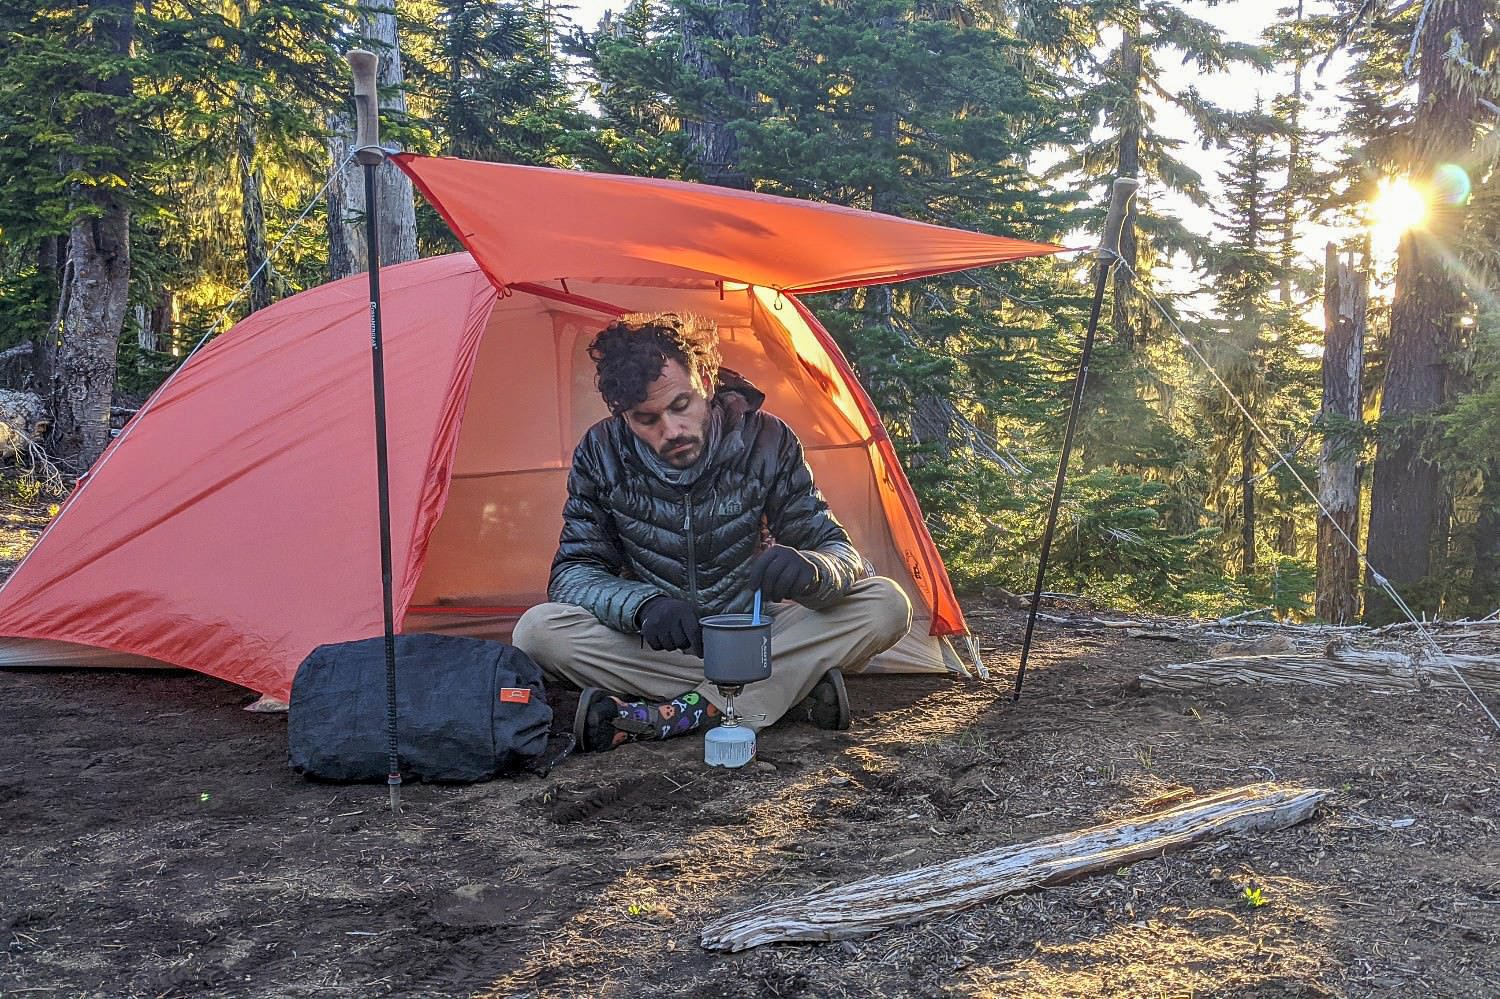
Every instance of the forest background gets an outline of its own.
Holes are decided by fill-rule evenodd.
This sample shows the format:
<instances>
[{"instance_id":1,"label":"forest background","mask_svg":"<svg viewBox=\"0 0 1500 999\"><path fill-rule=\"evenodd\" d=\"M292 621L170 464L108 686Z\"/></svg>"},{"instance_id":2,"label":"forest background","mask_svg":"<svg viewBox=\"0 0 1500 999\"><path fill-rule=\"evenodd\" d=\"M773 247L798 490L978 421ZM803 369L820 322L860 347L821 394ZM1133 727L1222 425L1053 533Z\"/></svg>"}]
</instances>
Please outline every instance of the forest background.
<instances>
[{"instance_id":1,"label":"forest background","mask_svg":"<svg viewBox=\"0 0 1500 999\"><path fill-rule=\"evenodd\" d=\"M363 269L359 176L346 162L351 136L345 51L362 46L381 52L385 139L422 153L699 181L857 207L947 225L1081 247L1094 243L1113 176L1142 178L1110 287L1054 554L1051 587L1121 608L1217 614L1252 609L1339 621L1392 619L1395 609L1338 533L1350 533L1414 608L1429 614L1486 616L1500 604L1500 312L1497 279L1500 0L1299 0L1276 9L1252 0L635 0L600 15L544 0L375 0L363 5L312 0L0 0L0 381L36 391L52 410L47 449L78 472L107 445L111 411L125 416L202 340L285 295ZM881 408L959 589L1029 589L1088 308L1090 257L1075 255L809 298ZM393 172L382 186L385 263L458 249L440 219ZM1299 477L1317 491L1332 520L1300 489Z\"/></svg>"}]
</instances>

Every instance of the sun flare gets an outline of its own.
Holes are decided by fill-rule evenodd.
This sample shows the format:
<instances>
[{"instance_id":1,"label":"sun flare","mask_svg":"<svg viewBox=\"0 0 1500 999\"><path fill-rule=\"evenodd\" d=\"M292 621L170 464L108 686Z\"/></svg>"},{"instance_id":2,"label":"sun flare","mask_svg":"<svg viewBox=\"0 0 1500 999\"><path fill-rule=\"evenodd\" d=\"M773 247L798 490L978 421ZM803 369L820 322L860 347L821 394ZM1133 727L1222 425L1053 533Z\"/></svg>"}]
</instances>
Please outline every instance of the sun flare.
<instances>
[{"instance_id":1,"label":"sun flare","mask_svg":"<svg viewBox=\"0 0 1500 999\"><path fill-rule=\"evenodd\" d=\"M1428 214L1428 198L1424 191L1404 177L1382 179L1375 196L1368 205L1367 217L1372 233L1379 242L1397 243L1404 232L1423 226Z\"/></svg>"}]
</instances>

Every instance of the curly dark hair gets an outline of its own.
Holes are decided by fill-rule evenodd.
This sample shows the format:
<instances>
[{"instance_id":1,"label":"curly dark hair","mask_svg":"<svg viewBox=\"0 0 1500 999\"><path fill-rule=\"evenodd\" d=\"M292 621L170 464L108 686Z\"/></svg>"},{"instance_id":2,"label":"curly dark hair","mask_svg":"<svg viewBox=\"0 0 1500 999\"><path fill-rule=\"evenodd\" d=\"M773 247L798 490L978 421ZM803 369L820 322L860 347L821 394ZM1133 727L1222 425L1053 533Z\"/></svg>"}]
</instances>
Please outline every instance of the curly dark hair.
<instances>
[{"instance_id":1,"label":"curly dark hair","mask_svg":"<svg viewBox=\"0 0 1500 999\"><path fill-rule=\"evenodd\" d=\"M673 313L661 313L643 317L628 316L609 325L596 336L587 350L596 367L596 386L613 414L618 415L632 409L648 396L650 383L660 377L663 365L669 360L677 360L701 385L714 386L721 362L716 328L710 322L691 316L683 316Z\"/></svg>"}]
</instances>

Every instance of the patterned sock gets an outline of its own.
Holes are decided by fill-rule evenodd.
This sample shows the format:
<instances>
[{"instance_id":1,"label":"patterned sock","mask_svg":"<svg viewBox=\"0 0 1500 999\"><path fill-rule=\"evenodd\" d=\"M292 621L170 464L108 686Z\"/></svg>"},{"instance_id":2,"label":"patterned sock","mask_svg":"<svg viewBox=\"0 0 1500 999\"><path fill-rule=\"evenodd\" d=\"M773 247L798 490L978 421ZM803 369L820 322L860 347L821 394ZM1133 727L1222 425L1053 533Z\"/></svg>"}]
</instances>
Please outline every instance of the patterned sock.
<instances>
[{"instance_id":1,"label":"patterned sock","mask_svg":"<svg viewBox=\"0 0 1500 999\"><path fill-rule=\"evenodd\" d=\"M624 702L615 698L618 714L614 724L617 731L612 745L617 746L627 742L648 739L662 740L718 726L724 718L717 707L696 691L689 691L664 702Z\"/></svg>"}]
</instances>

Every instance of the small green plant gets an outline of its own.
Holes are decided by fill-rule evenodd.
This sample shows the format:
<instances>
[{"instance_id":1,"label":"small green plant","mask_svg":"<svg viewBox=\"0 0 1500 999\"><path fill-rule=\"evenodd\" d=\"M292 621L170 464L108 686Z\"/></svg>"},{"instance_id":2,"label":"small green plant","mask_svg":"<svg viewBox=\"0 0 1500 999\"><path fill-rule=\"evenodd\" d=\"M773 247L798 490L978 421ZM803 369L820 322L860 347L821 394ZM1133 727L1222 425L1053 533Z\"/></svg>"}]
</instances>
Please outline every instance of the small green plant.
<instances>
[{"instance_id":1,"label":"small green plant","mask_svg":"<svg viewBox=\"0 0 1500 999\"><path fill-rule=\"evenodd\" d=\"M633 917L639 917L645 915L647 911L647 908L637 903L630 903L627 908L627 913Z\"/></svg>"},{"instance_id":2,"label":"small green plant","mask_svg":"<svg viewBox=\"0 0 1500 999\"><path fill-rule=\"evenodd\" d=\"M42 481L30 475L24 475L15 481L15 489L18 500L24 506L35 506L40 499L42 492Z\"/></svg>"},{"instance_id":3,"label":"small green plant","mask_svg":"<svg viewBox=\"0 0 1500 999\"><path fill-rule=\"evenodd\" d=\"M1259 908L1266 904L1266 900L1263 895L1262 889L1258 886L1247 886L1243 889L1242 896L1244 901L1249 908Z\"/></svg>"},{"instance_id":4,"label":"small green plant","mask_svg":"<svg viewBox=\"0 0 1500 999\"><path fill-rule=\"evenodd\" d=\"M202 792L199 796L200 803L207 803L210 799L210 792Z\"/></svg>"}]
</instances>

